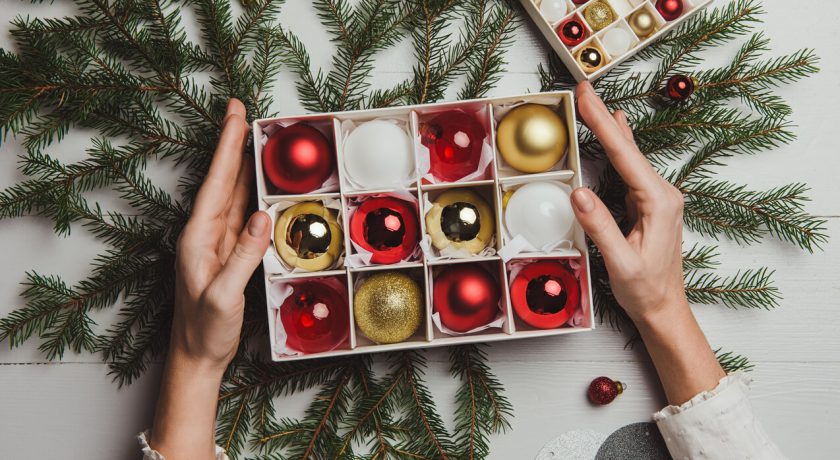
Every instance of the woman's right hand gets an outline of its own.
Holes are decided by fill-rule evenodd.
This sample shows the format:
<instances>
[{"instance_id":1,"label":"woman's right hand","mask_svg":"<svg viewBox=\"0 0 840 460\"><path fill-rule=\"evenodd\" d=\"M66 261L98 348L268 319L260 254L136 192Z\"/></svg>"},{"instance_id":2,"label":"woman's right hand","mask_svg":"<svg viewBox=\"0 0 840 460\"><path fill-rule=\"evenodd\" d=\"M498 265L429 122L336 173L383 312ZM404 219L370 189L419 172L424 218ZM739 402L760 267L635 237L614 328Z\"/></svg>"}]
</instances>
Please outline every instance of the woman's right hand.
<instances>
[{"instance_id":1,"label":"woman's right hand","mask_svg":"<svg viewBox=\"0 0 840 460\"><path fill-rule=\"evenodd\" d=\"M581 225L602 253L609 275L610 282L616 299L635 323L648 322L670 309L689 307L685 295L681 256L682 248L683 196L676 188L657 174L635 144L632 131L623 112L610 113L589 83L581 83L577 89L578 110L583 121L593 132L604 148L613 166L623 179L628 189L627 201L629 217L635 224L625 238L608 209L590 189L578 188L572 195L573 208Z\"/></svg>"},{"instance_id":2,"label":"woman's right hand","mask_svg":"<svg viewBox=\"0 0 840 460\"><path fill-rule=\"evenodd\" d=\"M626 118L621 111L611 114L589 84L583 82L577 89L579 114L603 145L611 163L627 185L628 190L627 201L629 218L633 221L633 227L625 238L608 209L592 191L584 188L577 189L572 195L573 209L582 226L603 254L614 296L636 325L658 372L666 394L671 404L682 404L701 392L715 388L721 378L725 375L689 307L685 292L682 265L683 198L680 192L656 173L637 147Z\"/></svg>"}]
</instances>

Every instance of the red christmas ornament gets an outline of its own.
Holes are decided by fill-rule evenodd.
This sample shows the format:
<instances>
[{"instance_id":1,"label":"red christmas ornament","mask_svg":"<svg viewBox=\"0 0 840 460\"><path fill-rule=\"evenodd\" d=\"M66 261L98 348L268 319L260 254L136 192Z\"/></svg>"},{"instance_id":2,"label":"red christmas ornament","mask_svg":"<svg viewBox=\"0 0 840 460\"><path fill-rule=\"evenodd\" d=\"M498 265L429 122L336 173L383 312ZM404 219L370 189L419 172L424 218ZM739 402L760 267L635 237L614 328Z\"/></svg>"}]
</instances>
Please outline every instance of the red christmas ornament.
<instances>
[{"instance_id":1,"label":"red christmas ornament","mask_svg":"<svg viewBox=\"0 0 840 460\"><path fill-rule=\"evenodd\" d=\"M371 262L378 264L394 264L410 256L415 250L419 241L419 224L416 207L412 203L391 197L376 197L364 201L353 214L350 220L350 237L357 244L366 250L372 252Z\"/></svg>"},{"instance_id":2,"label":"red christmas ornament","mask_svg":"<svg viewBox=\"0 0 840 460\"><path fill-rule=\"evenodd\" d=\"M328 283L321 281L307 281L293 286L293 292L283 303L280 308L281 321L287 336L287 344L289 348L306 353L316 353L332 350L346 340L349 332L349 309L345 296Z\"/></svg>"},{"instance_id":3,"label":"red christmas ornament","mask_svg":"<svg viewBox=\"0 0 840 460\"><path fill-rule=\"evenodd\" d=\"M550 260L545 260L532 263L523 268L512 282L511 291L511 301L518 316L526 323L536 328L549 329L560 327L570 319L579 303L580 293L578 282L573 273L564 265L559 262Z\"/></svg>"},{"instance_id":4,"label":"red christmas ornament","mask_svg":"<svg viewBox=\"0 0 840 460\"><path fill-rule=\"evenodd\" d=\"M585 3L590 0L572 0L573 3L577 5L581 5Z\"/></svg>"},{"instance_id":5,"label":"red christmas ornament","mask_svg":"<svg viewBox=\"0 0 840 460\"><path fill-rule=\"evenodd\" d=\"M625 385L618 381L614 381L607 377L602 377L595 378L590 384L587 393L589 399L593 404L600 405L605 405L611 402L626 389Z\"/></svg>"},{"instance_id":6,"label":"red christmas ornament","mask_svg":"<svg viewBox=\"0 0 840 460\"><path fill-rule=\"evenodd\" d=\"M461 110L451 110L437 115L420 127L421 143L429 149L432 176L441 181L454 182L476 171L479 164L484 140L487 135L485 129L475 117Z\"/></svg>"},{"instance_id":7,"label":"red christmas ornament","mask_svg":"<svg viewBox=\"0 0 840 460\"><path fill-rule=\"evenodd\" d=\"M656 9L665 20L672 21L678 18L683 14L684 4L682 0L658 0L656 3Z\"/></svg>"},{"instance_id":8,"label":"red christmas ornament","mask_svg":"<svg viewBox=\"0 0 840 460\"><path fill-rule=\"evenodd\" d=\"M666 90L668 97L675 101L679 102L687 100L694 92L696 85L693 78L685 75L675 75L670 77L666 86Z\"/></svg>"},{"instance_id":9,"label":"red christmas ornament","mask_svg":"<svg viewBox=\"0 0 840 460\"><path fill-rule=\"evenodd\" d=\"M482 266L471 264L459 264L443 268L434 280L433 295L434 310L440 314L441 323L448 328L457 332L465 332L487 324L495 318L499 310L500 292L499 283Z\"/></svg>"},{"instance_id":10,"label":"red christmas ornament","mask_svg":"<svg viewBox=\"0 0 840 460\"><path fill-rule=\"evenodd\" d=\"M556 32L561 41L567 46L572 47L582 43L587 37L589 33L581 20L576 17L572 17L561 23L556 29Z\"/></svg>"},{"instance_id":11,"label":"red christmas ornament","mask_svg":"<svg viewBox=\"0 0 840 460\"><path fill-rule=\"evenodd\" d=\"M270 182L281 191L287 193L300 194L307 193L320 188L333 172L335 167L335 161L333 157L331 143L320 131L313 127L302 123L298 123L288 127L279 129L269 137L263 149L262 160L265 175Z\"/></svg>"}]
</instances>

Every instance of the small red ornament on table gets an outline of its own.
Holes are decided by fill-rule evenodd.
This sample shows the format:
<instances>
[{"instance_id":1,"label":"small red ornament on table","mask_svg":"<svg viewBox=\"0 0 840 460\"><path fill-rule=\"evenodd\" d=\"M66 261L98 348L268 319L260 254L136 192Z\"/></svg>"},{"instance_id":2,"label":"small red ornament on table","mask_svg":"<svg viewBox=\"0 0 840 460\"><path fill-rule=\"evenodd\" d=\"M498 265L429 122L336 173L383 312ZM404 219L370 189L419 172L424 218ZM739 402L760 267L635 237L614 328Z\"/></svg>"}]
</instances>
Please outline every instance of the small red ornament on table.
<instances>
[{"instance_id":1,"label":"small red ornament on table","mask_svg":"<svg viewBox=\"0 0 840 460\"><path fill-rule=\"evenodd\" d=\"M607 377L602 377L595 378L590 384L587 393L589 399L593 404L600 405L605 405L611 402L626 389L625 385L618 381L615 381Z\"/></svg>"},{"instance_id":2,"label":"small red ornament on table","mask_svg":"<svg viewBox=\"0 0 840 460\"><path fill-rule=\"evenodd\" d=\"M666 91L669 98L673 101L680 102L687 100L694 92L696 85L695 81L692 77L684 75L675 75L670 77L666 86Z\"/></svg>"},{"instance_id":3,"label":"small red ornament on table","mask_svg":"<svg viewBox=\"0 0 840 460\"><path fill-rule=\"evenodd\" d=\"M530 326L541 329L553 329L566 324L579 304L580 298L580 290L577 279L567 267L559 262L550 260L545 260L529 264L518 273L511 286L511 302L517 315Z\"/></svg>"},{"instance_id":4,"label":"small red ornament on table","mask_svg":"<svg viewBox=\"0 0 840 460\"><path fill-rule=\"evenodd\" d=\"M287 336L286 343L288 347L294 350L306 353L316 353L330 351L345 341L349 333L349 308L345 297L329 284L322 281L309 281L293 285L293 292L283 303L280 308L280 318Z\"/></svg>"},{"instance_id":5,"label":"small red ornament on table","mask_svg":"<svg viewBox=\"0 0 840 460\"><path fill-rule=\"evenodd\" d=\"M419 223L416 210L413 204L396 198L386 196L372 198L365 201L358 207L351 217L350 222L350 237L357 244L366 250L372 253L371 262L377 264L392 264L397 263L409 257L415 250L419 242Z\"/></svg>"},{"instance_id":6,"label":"small red ornament on table","mask_svg":"<svg viewBox=\"0 0 840 460\"><path fill-rule=\"evenodd\" d=\"M318 129L303 123L298 123L284 128L280 128L269 137L262 151L262 162L265 175L269 182L282 192L296 194L308 193L321 187L334 171L335 163L332 151L331 143Z\"/></svg>"},{"instance_id":7,"label":"small red ornament on table","mask_svg":"<svg viewBox=\"0 0 840 460\"><path fill-rule=\"evenodd\" d=\"M466 332L489 323L495 318L499 311L500 291L498 281L491 276L484 268L473 264L458 264L443 269L434 280L433 297L434 310L440 314L441 323L452 331L461 332Z\"/></svg>"},{"instance_id":8,"label":"small red ornament on table","mask_svg":"<svg viewBox=\"0 0 840 460\"><path fill-rule=\"evenodd\" d=\"M582 21L575 16L574 16L564 21L556 28L556 32L561 41L568 47L573 47L583 42L588 37L588 32Z\"/></svg>"},{"instance_id":9,"label":"small red ornament on table","mask_svg":"<svg viewBox=\"0 0 840 460\"><path fill-rule=\"evenodd\" d=\"M672 21L678 18L683 14L684 4L682 0L658 0L656 3L656 9L665 20Z\"/></svg>"},{"instance_id":10,"label":"small red ornament on table","mask_svg":"<svg viewBox=\"0 0 840 460\"><path fill-rule=\"evenodd\" d=\"M438 181L454 182L476 171L480 162L486 131L479 121L473 115L460 110L453 110L437 114L427 122L422 123L420 129L421 143L429 149L431 167L430 172Z\"/></svg>"}]
</instances>

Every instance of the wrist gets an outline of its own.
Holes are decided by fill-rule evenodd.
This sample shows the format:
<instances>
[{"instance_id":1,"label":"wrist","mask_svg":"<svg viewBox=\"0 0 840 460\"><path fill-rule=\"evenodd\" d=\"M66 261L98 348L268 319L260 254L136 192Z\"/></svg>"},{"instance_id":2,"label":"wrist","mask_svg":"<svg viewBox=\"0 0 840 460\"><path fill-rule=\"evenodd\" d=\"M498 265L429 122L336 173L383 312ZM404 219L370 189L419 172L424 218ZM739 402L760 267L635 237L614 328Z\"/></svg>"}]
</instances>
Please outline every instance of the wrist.
<instances>
[{"instance_id":1,"label":"wrist","mask_svg":"<svg viewBox=\"0 0 840 460\"><path fill-rule=\"evenodd\" d=\"M221 381L227 366L226 364L218 361L196 356L177 346L170 347L170 349L167 360L167 372L179 375L187 376L191 380Z\"/></svg>"},{"instance_id":2,"label":"wrist","mask_svg":"<svg viewBox=\"0 0 840 460\"><path fill-rule=\"evenodd\" d=\"M632 320L640 332L651 331L657 331L670 328L677 324L682 323L685 319L694 317L686 298L682 295L680 298L665 302L657 307L649 308L637 315L631 316Z\"/></svg>"}]
</instances>

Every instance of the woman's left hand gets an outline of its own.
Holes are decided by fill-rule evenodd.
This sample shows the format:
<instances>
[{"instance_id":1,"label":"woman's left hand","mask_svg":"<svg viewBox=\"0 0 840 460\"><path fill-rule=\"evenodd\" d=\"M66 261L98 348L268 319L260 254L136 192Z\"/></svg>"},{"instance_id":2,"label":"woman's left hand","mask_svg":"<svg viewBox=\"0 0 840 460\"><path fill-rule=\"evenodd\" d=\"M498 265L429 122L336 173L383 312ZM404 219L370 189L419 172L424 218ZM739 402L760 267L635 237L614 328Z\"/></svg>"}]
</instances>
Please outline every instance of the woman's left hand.
<instances>
[{"instance_id":1,"label":"woman's left hand","mask_svg":"<svg viewBox=\"0 0 840 460\"><path fill-rule=\"evenodd\" d=\"M251 216L243 230L243 226L253 175L253 160L242 154L250 131L245 119L245 107L240 101L233 99L229 102L220 139L207 176L197 195L191 216L180 237L177 248L176 301L172 333L171 352L202 367L222 372L235 355L238 346L244 311L244 290L248 281L261 261L270 241L270 217L262 211Z\"/></svg>"}]
</instances>

